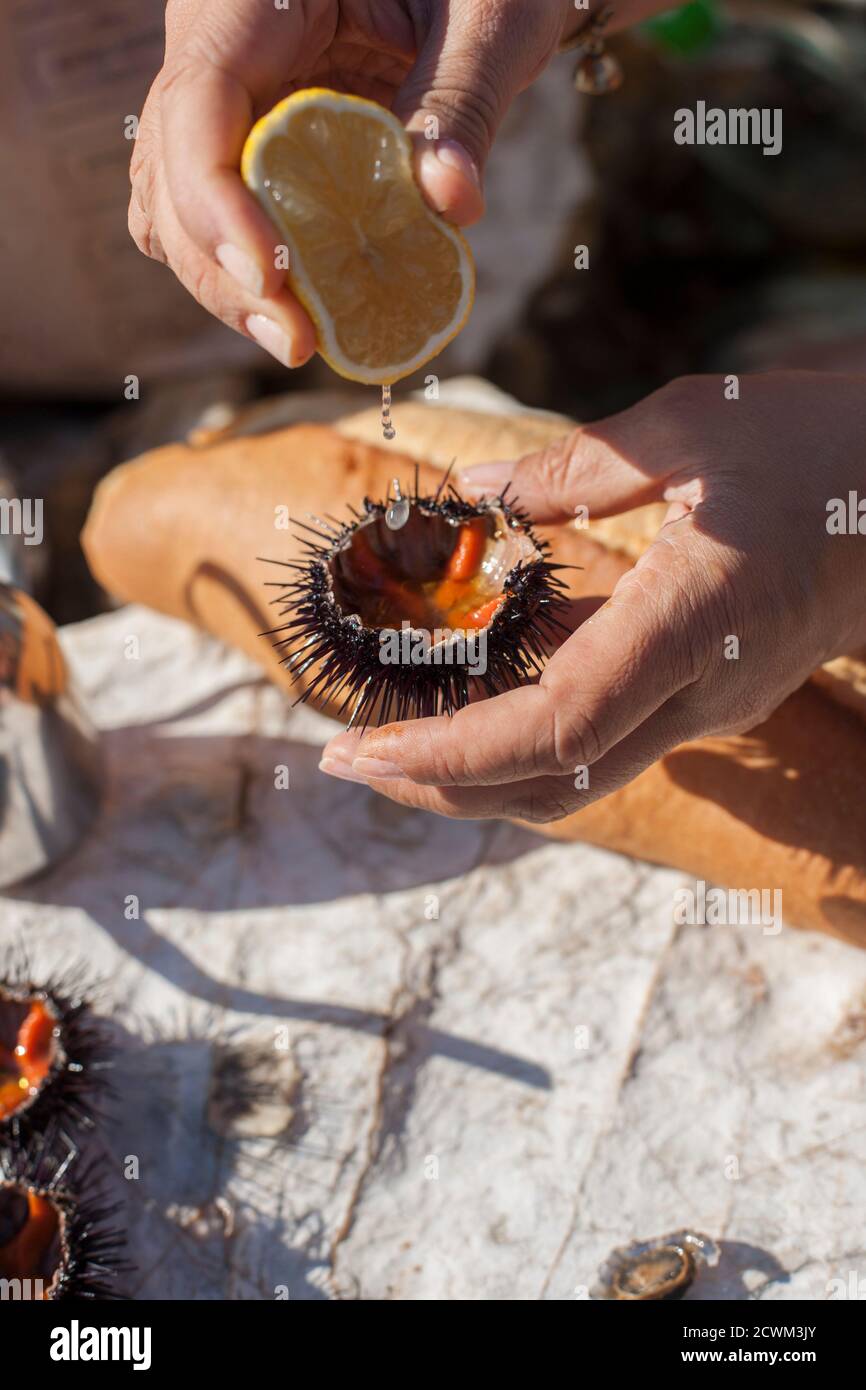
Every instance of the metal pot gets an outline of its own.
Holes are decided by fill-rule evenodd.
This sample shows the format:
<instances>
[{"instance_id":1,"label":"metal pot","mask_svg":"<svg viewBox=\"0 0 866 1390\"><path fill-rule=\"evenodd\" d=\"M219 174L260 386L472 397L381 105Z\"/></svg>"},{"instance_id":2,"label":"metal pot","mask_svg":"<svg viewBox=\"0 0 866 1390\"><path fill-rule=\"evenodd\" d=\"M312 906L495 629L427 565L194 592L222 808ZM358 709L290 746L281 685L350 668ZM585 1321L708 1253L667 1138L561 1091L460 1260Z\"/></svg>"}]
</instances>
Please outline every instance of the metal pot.
<instances>
[{"instance_id":1,"label":"metal pot","mask_svg":"<svg viewBox=\"0 0 866 1390\"><path fill-rule=\"evenodd\" d=\"M0 888L20 881L47 867L74 846L91 823L98 808L102 774L98 737L85 715L72 685L53 622L34 600L12 584L0 581Z\"/></svg>"}]
</instances>

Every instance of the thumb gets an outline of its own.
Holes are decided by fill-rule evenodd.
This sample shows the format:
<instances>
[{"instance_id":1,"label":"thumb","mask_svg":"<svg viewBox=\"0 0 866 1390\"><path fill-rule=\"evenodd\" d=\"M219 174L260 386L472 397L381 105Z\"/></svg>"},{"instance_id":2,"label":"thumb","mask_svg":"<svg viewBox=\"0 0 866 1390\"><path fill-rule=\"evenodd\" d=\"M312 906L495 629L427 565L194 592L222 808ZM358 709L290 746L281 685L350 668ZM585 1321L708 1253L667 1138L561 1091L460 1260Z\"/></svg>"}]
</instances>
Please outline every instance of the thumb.
<instances>
[{"instance_id":1,"label":"thumb","mask_svg":"<svg viewBox=\"0 0 866 1390\"><path fill-rule=\"evenodd\" d=\"M578 508L585 506L595 518L622 512L662 498L669 478L675 470L670 452L658 448L643 403L619 415L575 430L542 450L515 461L483 463L459 472L457 486L466 496L497 495L509 484L511 497L538 523L557 523L573 518Z\"/></svg>"},{"instance_id":2,"label":"thumb","mask_svg":"<svg viewBox=\"0 0 866 1390\"><path fill-rule=\"evenodd\" d=\"M483 215L482 173L497 130L514 96L539 72L555 49L561 27L561 9L545 0L482 0L452 0L451 4L436 6L416 61L394 102L394 111L415 137L417 176L430 205L457 224L470 225Z\"/></svg>"}]
</instances>

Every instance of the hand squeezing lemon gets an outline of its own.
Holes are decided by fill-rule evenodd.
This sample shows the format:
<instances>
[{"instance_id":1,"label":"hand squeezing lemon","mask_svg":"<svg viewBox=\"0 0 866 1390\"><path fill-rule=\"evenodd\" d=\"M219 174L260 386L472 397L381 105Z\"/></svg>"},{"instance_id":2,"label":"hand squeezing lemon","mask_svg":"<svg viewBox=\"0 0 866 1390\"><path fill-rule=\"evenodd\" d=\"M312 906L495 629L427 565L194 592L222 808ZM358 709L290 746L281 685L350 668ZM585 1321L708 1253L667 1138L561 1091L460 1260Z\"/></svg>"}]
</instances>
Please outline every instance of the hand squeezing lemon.
<instances>
[{"instance_id":1,"label":"hand squeezing lemon","mask_svg":"<svg viewBox=\"0 0 866 1390\"><path fill-rule=\"evenodd\" d=\"M428 206L414 178L412 141L397 118L373 101L324 89L310 87L285 98L254 126L243 149L241 170L244 180L281 232L288 250L287 282L316 325L319 352L339 375L367 384L390 385L418 369L436 355L459 333L469 316L474 296L474 268L471 252L461 233Z\"/></svg>"}]
</instances>

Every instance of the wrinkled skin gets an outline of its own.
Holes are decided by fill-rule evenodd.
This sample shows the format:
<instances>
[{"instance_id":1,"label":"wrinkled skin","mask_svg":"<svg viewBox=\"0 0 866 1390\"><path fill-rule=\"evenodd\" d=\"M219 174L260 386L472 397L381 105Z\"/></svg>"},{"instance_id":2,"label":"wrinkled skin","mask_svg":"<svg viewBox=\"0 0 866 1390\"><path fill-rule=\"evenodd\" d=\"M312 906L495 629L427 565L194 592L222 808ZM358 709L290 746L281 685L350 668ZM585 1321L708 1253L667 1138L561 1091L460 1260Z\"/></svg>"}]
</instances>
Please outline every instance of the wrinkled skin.
<instances>
[{"instance_id":1,"label":"wrinkled skin","mask_svg":"<svg viewBox=\"0 0 866 1390\"><path fill-rule=\"evenodd\" d=\"M197 300L231 327L257 339L289 367L306 362L315 346L313 325L274 265L275 228L241 181L238 169L242 146L254 120L292 90L318 84L372 98L393 109L416 136L417 174L429 202L456 224L468 225L482 215L481 175L494 135L514 96L541 74L563 35L587 19L569 0L380 0L293 0L282 10L268 0L169 0L166 15L166 56L143 109L131 170L130 232L143 253L167 263ZM439 118L439 142L424 139L425 118ZM273 326L262 333L261 319Z\"/></svg>"},{"instance_id":2,"label":"wrinkled skin","mask_svg":"<svg viewBox=\"0 0 866 1390\"><path fill-rule=\"evenodd\" d=\"M282 0L204 0L167 0L165 60L143 108L131 168L130 232L143 253L168 264L191 294L218 319L258 342L288 367L301 366L315 351L314 326L275 266L275 228L242 182L238 170L242 147L253 122L284 96L306 86L321 85L371 98L393 109L414 135L418 182L432 206L457 225L470 225L483 213L482 175L494 136L514 97L542 73L561 40L582 28L603 0L592 0L592 10L577 9L573 0ZM618 0L612 30L669 7L669 0ZM438 141L425 138L428 117L438 118Z\"/></svg>"},{"instance_id":3,"label":"wrinkled skin","mask_svg":"<svg viewBox=\"0 0 866 1390\"><path fill-rule=\"evenodd\" d=\"M558 648L539 683L471 706L455 715L334 738L325 750L324 772L369 784L398 802L461 818L512 817L540 822L558 820L621 786L680 743L710 734L742 732L758 725L822 663L866 644L866 534L830 534L828 502L864 488L863 442L866 437L866 380L861 376L779 371L740 379L740 400L727 400L720 376L679 379L624 413L575 432L553 448L515 463L479 466L459 479L465 489L497 491L511 478L519 500L539 522L566 521L582 505L599 518L657 499L670 503L665 522L652 546L618 584L610 599ZM575 787L575 771L587 766L589 786Z\"/></svg>"}]
</instances>

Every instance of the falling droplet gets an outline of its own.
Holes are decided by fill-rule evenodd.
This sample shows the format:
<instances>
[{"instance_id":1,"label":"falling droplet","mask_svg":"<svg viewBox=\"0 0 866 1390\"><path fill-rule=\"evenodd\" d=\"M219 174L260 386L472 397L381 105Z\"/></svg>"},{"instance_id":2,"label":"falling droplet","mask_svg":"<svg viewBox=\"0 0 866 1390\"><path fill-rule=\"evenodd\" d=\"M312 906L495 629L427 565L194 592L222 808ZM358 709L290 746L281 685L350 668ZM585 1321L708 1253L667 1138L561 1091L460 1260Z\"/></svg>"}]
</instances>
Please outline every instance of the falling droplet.
<instances>
[{"instance_id":1,"label":"falling droplet","mask_svg":"<svg viewBox=\"0 0 866 1390\"><path fill-rule=\"evenodd\" d=\"M384 438L389 441L396 437L396 431L392 423L391 416L391 385L383 385L382 390L382 414L381 418Z\"/></svg>"},{"instance_id":2,"label":"falling droplet","mask_svg":"<svg viewBox=\"0 0 866 1390\"><path fill-rule=\"evenodd\" d=\"M389 502L385 515L386 526L393 531L402 529L409 520L410 506L409 499L403 498L398 479L393 479L394 498L393 502Z\"/></svg>"}]
</instances>

